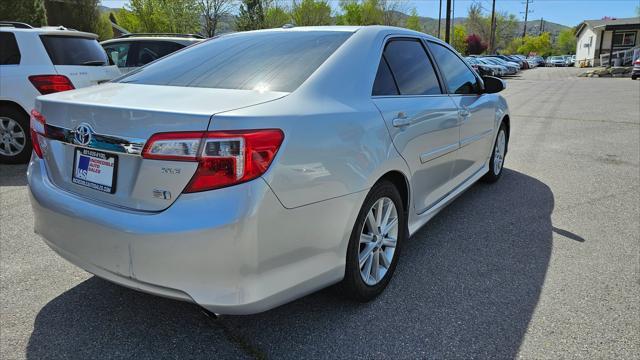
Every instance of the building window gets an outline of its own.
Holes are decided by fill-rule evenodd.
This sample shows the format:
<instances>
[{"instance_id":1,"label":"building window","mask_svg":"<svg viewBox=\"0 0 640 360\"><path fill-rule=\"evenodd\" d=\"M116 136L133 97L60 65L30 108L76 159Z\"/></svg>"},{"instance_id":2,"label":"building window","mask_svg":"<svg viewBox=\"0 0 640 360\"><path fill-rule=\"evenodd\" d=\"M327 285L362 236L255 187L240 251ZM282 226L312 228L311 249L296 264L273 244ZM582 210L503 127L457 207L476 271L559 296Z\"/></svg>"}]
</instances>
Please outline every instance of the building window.
<instances>
[{"instance_id":1,"label":"building window","mask_svg":"<svg viewBox=\"0 0 640 360\"><path fill-rule=\"evenodd\" d=\"M616 47L631 47L635 45L636 37L636 32L622 32L620 33L614 33L613 36L613 46Z\"/></svg>"}]
</instances>

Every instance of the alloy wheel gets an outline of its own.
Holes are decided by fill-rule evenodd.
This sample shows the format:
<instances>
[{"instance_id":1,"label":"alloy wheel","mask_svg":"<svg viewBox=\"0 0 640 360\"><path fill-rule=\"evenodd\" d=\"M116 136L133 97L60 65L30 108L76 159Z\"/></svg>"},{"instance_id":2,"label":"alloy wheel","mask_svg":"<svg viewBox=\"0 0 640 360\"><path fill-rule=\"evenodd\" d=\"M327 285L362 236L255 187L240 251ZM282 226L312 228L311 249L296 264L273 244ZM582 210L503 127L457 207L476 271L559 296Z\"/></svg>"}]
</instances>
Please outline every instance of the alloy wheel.
<instances>
[{"instance_id":1,"label":"alloy wheel","mask_svg":"<svg viewBox=\"0 0 640 360\"><path fill-rule=\"evenodd\" d=\"M494 174L498 175L501 172L504 160L506 148L506 136L504 130L500 130L496 143L494 154Z\"/></svg>"},{"instance_id":2,"label":"alloy wheel","mask_svg":"<svg viewBox=\"0 0 640 360\"><path fill-rule=\"evenodd\" d=\"M360 274L364 282L369 286L373 286L379 283L384 277L391 266L397 244L399 224L398 213L394 203L389 197L384 197L377 200L369 210L363 225L360 235L359 251L358 258L359 262Z\"/></svg>"},{"instance_id":3,"label":"alloy wheel","mask_svg":"<svg viewBox=\"0 0 640 360\"><path fill-rule=\"evenodd\" d=\"M22 152L26 143L26 135L24 130L16 120L6 117L0 117L0 154L6 156L14 156Z\"/></svg>"}]
</instances>

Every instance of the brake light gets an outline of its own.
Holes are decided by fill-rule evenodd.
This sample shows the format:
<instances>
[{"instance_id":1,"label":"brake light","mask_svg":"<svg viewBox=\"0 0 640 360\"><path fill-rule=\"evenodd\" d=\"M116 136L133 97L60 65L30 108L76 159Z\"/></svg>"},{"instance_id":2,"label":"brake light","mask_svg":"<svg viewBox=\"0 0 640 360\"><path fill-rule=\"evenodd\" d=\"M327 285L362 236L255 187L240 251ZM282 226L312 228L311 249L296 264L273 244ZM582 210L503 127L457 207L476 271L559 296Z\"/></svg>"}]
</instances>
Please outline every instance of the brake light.
<instances>
[{"instance_id":1,"label":"brake light","mask_svg":"<svg viewBox=\"0 0 640 360\"><path fill-rule=\"evenodd\" d=\"M75 89L72 83L66 76L62 75L34 75L29 77L30 81L39 92L43 95Z\"/></svg>"},{"instance_id":2,"label":"brake light","mask_svg":"<svg viewBox=\"0 0 640 360\"><path fill-rule=\"evenodd\" d=\"M147 159L153 159L198 162L198 168L184 191L186 193L196 192L215 189L245 182L257 178L266 172L274 158L284 138L282 131L277 129L263 129L257 130L162 133L153 135L145 145L143 149L142 156Z\"/></svg>"},{"instance_id":3,"label":"brake light","mask_svg":"<svg viewBox=\"0 0 640 360\"><path fill-rule=\"evenodd\" d=\"M46 120L44 116L36 110L34 108L31 112L30 121L30 133L32 142L33 152L40 158L44 157L43 156L42 148L45 147L41 145L40 141L45 141L40 137L45 135L45 128Z\"/></svg>"}]
</instances>

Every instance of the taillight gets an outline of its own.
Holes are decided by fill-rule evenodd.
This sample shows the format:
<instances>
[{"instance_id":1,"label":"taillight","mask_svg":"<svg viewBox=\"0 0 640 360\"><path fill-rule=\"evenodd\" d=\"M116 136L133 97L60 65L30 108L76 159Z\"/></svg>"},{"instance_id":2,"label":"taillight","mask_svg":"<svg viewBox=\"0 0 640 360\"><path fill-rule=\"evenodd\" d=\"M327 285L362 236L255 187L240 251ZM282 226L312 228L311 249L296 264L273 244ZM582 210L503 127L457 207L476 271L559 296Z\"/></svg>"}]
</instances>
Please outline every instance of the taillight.
<instances>
[{"instance_id":1,"label":"taillight","mask_svg":"<svg viewBox=\"0 0 640 360\"><path fill-rule=\"evenodd\" d=\"M72 83L66 76L62 75L34 75L29 77L30 81L39 92L43 95L75 89Z\"/></svg>"},{"instance_id":2,"label":"taillight","mask_svg":"<svg viewBox=\"0 0 640 360\"><path fill-rule=\"evenodd\" d=\"M161 133L153 135L145 145L143 149L142 156L147 159L154 159L180 161L198 161L198 167L190 182L183 192L187 193L214 189L237 184L257 178L266 172L274 158L284 138L282 131L277 129L264 129L257 130Z\"/></svg>"},{"instance_id":3,"label":"taillight","mask_svg":"<svg viewBox=\"0 0 640 360\"><path fill-rule=\"evenodd\" d=\"M31 112L30 121L30 132L32 143L33 151L39 158L43 158L42 147L40 142L45 140L40 138L45 135L45 128L46 120L44 116L36 110L34 108Z\"/></svg>"}]
</instances>

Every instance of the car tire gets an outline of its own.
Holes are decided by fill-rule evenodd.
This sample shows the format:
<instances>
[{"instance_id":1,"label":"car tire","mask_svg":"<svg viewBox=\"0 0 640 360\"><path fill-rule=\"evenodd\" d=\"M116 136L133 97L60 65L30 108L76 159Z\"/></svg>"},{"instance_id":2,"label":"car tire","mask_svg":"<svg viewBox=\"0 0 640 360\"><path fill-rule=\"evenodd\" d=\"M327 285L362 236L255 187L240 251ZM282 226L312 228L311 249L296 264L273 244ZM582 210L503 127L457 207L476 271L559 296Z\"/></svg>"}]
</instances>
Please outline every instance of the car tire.
<instances>
[{"instance_id":1,"label":"car tire","mask_svg":"<svg viewBox=\"0 0 640 360\"><path fill-rule=\"evenodd\" d=\"M500 126L492 151L489 163L489 171L483 176L482 181L489 183L493 183L499 180L502 175L504 166L504 162L508 147L508 135L504 121Z\"/></svg>"},{"instance_id":2,"label":"car tire","mask_svg":"<svg viewBox=\"0 0 640 360\"><path fill-rule=\"evenodd\" d=\"M631 78L632 80L636 80L638 77L634 75L632 75Z\"/></svg>"},{"instance_id":3,"label":"car tire","mask_svg":"<svg viewBox=\"0 0 640 360\"><path fill-rule=\"evenodd\" d=\"M366 302L375 298L386 288L392 277L398 262L401 247L407 235L407 215L404 210L403 201L397 188L393 183L384 180L376 183L367 196L358 215L357 219L352 231L347 250L345 277L342 282L340 288L347 297L360 302ZM393 223L394 214L396 220L395 225L382 230L371 228L370 224L385 225L384 219L387 219L386 225ZM397 238L394 245L392 239L394 234ZM378 271L375 271L376 263ZM382 201L382 208L379 207ZM370 252L370 256L365 255Z\"/></svg>"},{"instance_id":4,"label":"car tire","mask_svg":"<svg viewBox=\"0 0 640 360\"><path fill-rule=\"evenodd\" d=\"M0 105L0 163L9 164L16 164L29 162L32 150L32 144L29 131L29 117L22 111L13 107L4 105Z\"/></svg>"}]
</instances>

